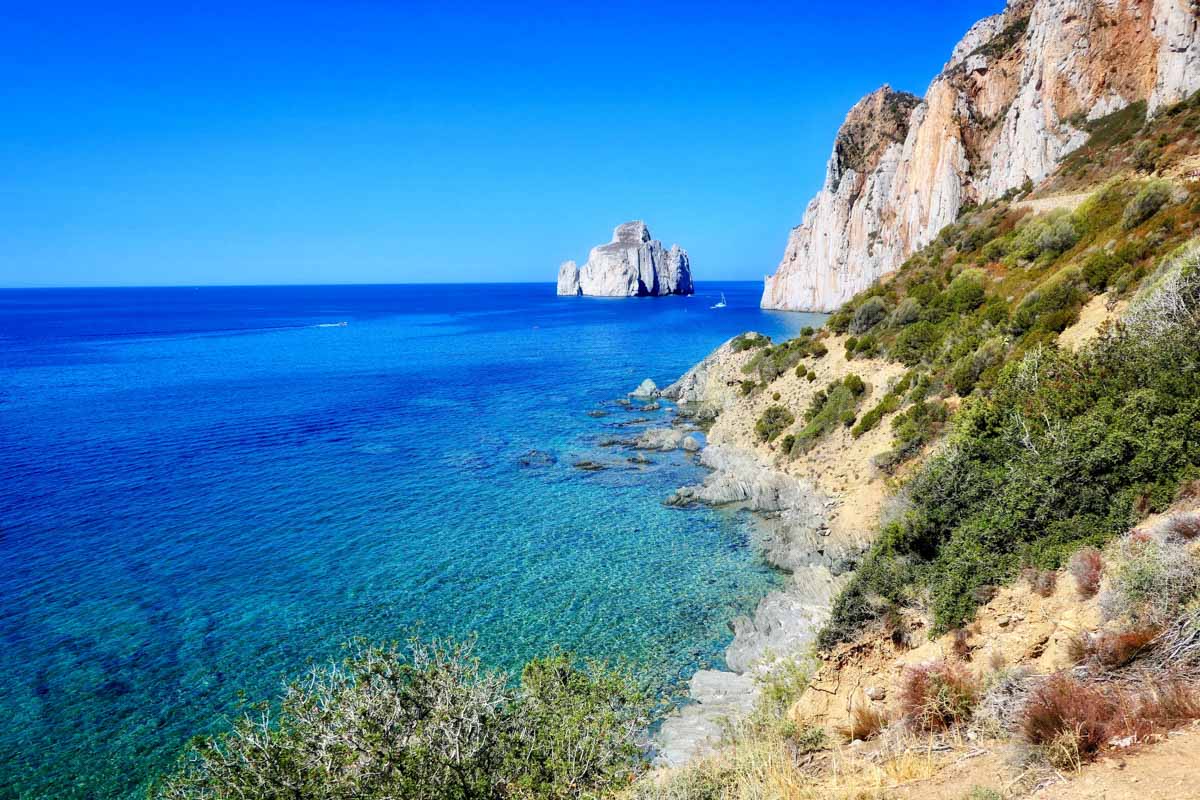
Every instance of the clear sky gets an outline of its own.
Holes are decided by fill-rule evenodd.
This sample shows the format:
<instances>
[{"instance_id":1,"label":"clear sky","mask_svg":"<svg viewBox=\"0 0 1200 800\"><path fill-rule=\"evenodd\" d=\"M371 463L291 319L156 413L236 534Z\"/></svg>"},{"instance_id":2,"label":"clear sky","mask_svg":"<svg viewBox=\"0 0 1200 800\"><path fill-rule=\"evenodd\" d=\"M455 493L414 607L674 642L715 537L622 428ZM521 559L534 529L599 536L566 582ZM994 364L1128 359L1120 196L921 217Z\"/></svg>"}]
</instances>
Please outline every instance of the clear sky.
<instances>
[{"instance_id":1,"label":"clear sky","mask_svg":"<svg viewBox=\"0 0 1200 800\"><path fill-rule=\"evenodd\" d=\"M321 3L115 2L6 2L0 29L0 286L315 283L450 281L551 281L564 258L581 260L623 220L644 218L657 238L688 248L697 279L759 279L778 263L788 234L821 182L834 134L850 104L885 82L921 94L972 22L1003 7L1003 0L793 0L789 3L631 2L424 3L333 0Z\"/></svg>"}]
</instances>

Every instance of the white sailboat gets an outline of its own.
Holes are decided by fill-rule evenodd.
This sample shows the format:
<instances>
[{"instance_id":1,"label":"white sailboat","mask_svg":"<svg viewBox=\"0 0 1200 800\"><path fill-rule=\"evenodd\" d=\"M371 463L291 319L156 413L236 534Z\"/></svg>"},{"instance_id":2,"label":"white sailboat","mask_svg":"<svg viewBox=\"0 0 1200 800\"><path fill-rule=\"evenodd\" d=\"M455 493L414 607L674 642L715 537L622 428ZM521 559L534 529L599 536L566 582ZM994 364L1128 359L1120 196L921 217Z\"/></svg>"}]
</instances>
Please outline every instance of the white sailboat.
<instances>
[{"instance_id":1,"label":"white sailboat","mask_svg":"<svg viewBox=\"0 0 1200 800\"><path fill-rule=\"evenodd\" d=\"M723 292L721 294L721 301L710 308L714 309L725 308L727 305L725 296Z\"/></svg>"}]
</instances>

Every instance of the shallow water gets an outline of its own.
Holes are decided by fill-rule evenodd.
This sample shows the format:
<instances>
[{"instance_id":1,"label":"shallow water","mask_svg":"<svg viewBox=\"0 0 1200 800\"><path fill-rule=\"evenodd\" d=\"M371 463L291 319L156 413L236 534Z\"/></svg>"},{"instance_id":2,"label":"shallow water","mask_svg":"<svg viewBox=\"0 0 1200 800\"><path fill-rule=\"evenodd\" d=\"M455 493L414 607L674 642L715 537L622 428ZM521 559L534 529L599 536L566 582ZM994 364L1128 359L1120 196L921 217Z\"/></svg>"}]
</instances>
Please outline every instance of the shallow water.
<instances>
[{"instance_id":1,"label":"shallow water","mask_svg":"<svg viewBox=\"0 0 1200 800\"><path fill-rule=\"evenodd\" d=\"M697 297L613 301L555 297L549 285L326 287L0 291L0 758L0 797L117 797L134 795L147 777L169 765L190 734L220 727L242 688L252 697L270 696L309 659L329 659L349 637L402 638L417 622L429 633L479 636L479 652L492 664L512 668L557 644L590 656L631 658L648 681L665 690L699 667L719 664L732 616L747 612L779 580L748 547L748 522L734 514L664 508L662 497L702 473L679 453L636 468L623 451L596 447L600 439L629 432L614 425L638 417L666 418L667 411L633 414L609 403L649 376L664 385L728 337L747 329L787 336L820 317L759 311L760 284L701 284ZM582 457L613 464L613 469L588 474L571 466ZM540 466L520 463L530 449L550 453L556 461ZM724 290L729 308L709 309Z\"/></svg>"}]
</instances>

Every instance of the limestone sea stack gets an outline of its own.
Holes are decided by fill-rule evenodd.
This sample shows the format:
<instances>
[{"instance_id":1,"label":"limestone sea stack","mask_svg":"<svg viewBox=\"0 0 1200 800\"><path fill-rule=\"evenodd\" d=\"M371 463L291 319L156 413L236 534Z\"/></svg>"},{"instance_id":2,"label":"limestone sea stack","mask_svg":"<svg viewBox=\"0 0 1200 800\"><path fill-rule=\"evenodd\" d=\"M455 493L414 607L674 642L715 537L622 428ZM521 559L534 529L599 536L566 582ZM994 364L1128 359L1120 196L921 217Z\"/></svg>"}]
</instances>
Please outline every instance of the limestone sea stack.
<instances>
[{"instance_id":1,"label":"limestone sea stack","mask_svg":"<svg viewBox=\"0 0 1200 800\"><path fill-rule=\"evenodd\" d=\"M1085 124L1140 102L1151 116L1200 89L1200 5L1191 0L1011 0L1002 13L980 21L968 31L922 99L884 87L856 104L836 138L823 188L807 207L802 224L792 230L778 271L767 279L761 304L766 309L832 311L927 244L969 204L987 202L1024 185L1042 181L1073 151L1089 139Z\"/></svg>"},{"instance_id":2,"label":"limestone sea stack","mask_svg":"<svg viewBox=\"0 0 1200 800\"><path fill-rule=\"evenodd\" d=\"M634 221L617 226L611 242L594 247L582 269L573 261L566 261L559 268L557 294L567 296L626 297L676 295L691 295L694 290L688 253L675 244L667 251L659 240L654 240L644 222Z\"/></svg>"}]
</instances>

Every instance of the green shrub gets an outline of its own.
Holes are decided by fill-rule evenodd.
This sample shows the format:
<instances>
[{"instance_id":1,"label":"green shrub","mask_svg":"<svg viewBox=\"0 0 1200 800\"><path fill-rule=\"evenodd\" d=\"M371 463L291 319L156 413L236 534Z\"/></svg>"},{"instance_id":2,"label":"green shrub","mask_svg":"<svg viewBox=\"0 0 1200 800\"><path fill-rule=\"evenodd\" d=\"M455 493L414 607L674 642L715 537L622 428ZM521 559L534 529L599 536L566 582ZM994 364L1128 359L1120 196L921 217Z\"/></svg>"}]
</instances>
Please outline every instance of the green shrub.
<instances>
[{"instance_id":1,"label":"green shrub","mask_svg":"<svg viewBox=\"0 0 1200 800\"><path fill-rule=\"evenodd\" d=\"M555 800L598 794L627 785L644 766L637 738L647 721L647 702L626 674L595 664L582 665L563 653L528 663L516 687L502 674L483 669L468 643L412 640L407 647L356 647L340 666L315 669L306 680L292 684L275 712L256 705L226 733L198 739L185 755L177 772L154 785L149 796L163 800L276 800L284 797L448 800L517 796Z\"/></svg>"},{"instance_id":2,"label":"green shrub","mask_svg":"<svg viewBox=\"0 0 1200 800\"><path fill-rule=\"evenodd\" d=\"M731 347L734 352L740 352L769 345L771 341L769 337L756 334L742 334L731 340Z\"/></svg>"},{"instance_id":3,"label":"green shrub","mask_svg":"<svg viewBox=\"0 0 1200 800\"><path fill-rule=\"evenodd\" d=\"M978 349L956 361L947 374L946 381L948 385L955 389L957 394L964 397L970 394L985 372L999 366L1003 362L1008 350L1000 338L992 338L980 345Z\"/></svg>"},{"instance_id":4,"label":"green shrub","mask_svg":"<svg viewBox=\"0 0 1200 800\"><path fill-rule=\"evenodd\" d=\"M866 300L856 311L848 329L853 333L858 334L865 333L883 321L887 315L887 309L883 298L875 296Z\"/></svg>"},{"instance_id":5,"label":"green shrub","mask_svg":"<svg viewBox=\"0 0 1200 800\"><path fill-rule=\"evenodd\" d=\"M1095 291L1101 291L1105 289L1113 276L1125 263L1115 255L1106 251L1098 251L1089 255L1083 264L1082 275L1089 288Z\"/></svg>"},{"instance_id":6,"label":"green shrub","mask_svg":"<svg viewBox=\"0 0 1200 800\"><path fill-rule=\"evenodd\" d=\"M1135 147L1131 156L1131 162L1138 171L1149 173L1154 172L1157 167L1158 162L1161 155L1161 150L1151 142L1147 141L1141 141Z\"/></svg>"},{"instance_id":7,"label":"green shrub","mask_svg":"<svg viewBox=\"0 0 1200 800\"><path fill-rule=\"evenodd\" d=\"M894 327L902 327L917 322L920 318L922 310L921 303L915 298L910 295L903 300L899 304L889 320L889 324Z\"/></svg>"},{"instance_id":8,"label":"green shrub","mask_svg":"<svg viewBox=\"0 0 1200 800\"><path fill-rule=\"evenodd\" d=\"M857 374L850 374L845 377L844 382L845 386L849 389L854 396L861 396L866 390L866 386L863 380Z\"/></svg>"},{"instance_id":9,"label":"green shrub","mask_svg":"<svg viewBox=\"0 0 1200 800\"><path fill-rule=\"evenodd\" d=\"M766 409L756 423L755 430L759 441L767 442L773 441L785 430L795 422L795 417L786 407L776 405Z\"/></svg>"},{"instance_id":10,"label":"green shrub","mask_svg":"<svg viewBox=\"0 0 1200 800\"><path fill-rule=\"evenodd\" d=\"M852 436L857 439L877 426L884 416L897 410L900 404L900 397L889 392L878 404L865 414L861 418L852 430Z\"/></svg>"},{"instance_id":11,"label":"green shrub","mask_svg":"<svg viewBox=\"0 0 1200 800\"><path fill-rule=\"evenodd\" d=\"M1166 181L1152 181L1144 186L1127 205L1121 220L1122 229L1129 230L1135 228L1151 218L1170 201L1173 191L1171 184Z\"/></svg>"},{"instance_id":12,"label":"green shrub","mask_svg":"<svg viewBox=\"0 0 1200 800\"><path fill-rule=\"evenodd\" d=\"M860 395L856 395L845 381L836 381L816 393L804 415L805 425L796 435L791 451L793 454L806 452L822 437L833 431L840 425L846 425L846 414L850 415L850 424L853 424L854 415Z\"/></svg>"},{"instance_id":13,"label":"green shrub","mask_svg":"<svg viewBox=\"0 0 1200 800\"><path fill-rule=\"evenodd\" d=\"M1010 328L1015 335L1021 335L1035 329L1058 333L1073 322L1087 297L1086 293L1079 284L1075 273L1057 275L1028 294L1013 314Z\"/></svg>"},{"instance_id":14,"label":"green shrub","mask_svg":"<svg viewBox=\"0 0 1200 800\"><path fill-rule=\"evenodd\" d=\"M925 360L932 360L935 348L939 342L940 332L936 326L926 320L911 325L902 330L898 335L890 350L891 357L909 366L914 366Z\"/></svg>"},{"instance_id":15,"label":"green shrub","mask_svg":"<svg viewBox=\"0 0 1200 800\"><path fill-rule=\"evenodd\" d=\"M1002 370L990 394L962 406L946 447L930 458L905 486L910 511L883 531L844 592L836 599L831 621L820 637L824 647L849 636L890 604L909 602L918 594L927 595L936 634L959 626L974 612L981 587L1011 581L1024 565L1056 570L1078 547L1099 545L1126 530L1139 513L1163 509L1172 504L1181 476L1194 474L1200 443L1200 348L1200 256L1190 249L1180 255L1150 295L1136 299L1125 326L1077 352L1035 348ZM919 434L921 421L905 411L893 424Z\"/></svg>"},{"instance_id":16,"label":"green shrub","mask_svg":"<svg viewBox=\"0 0 1200 800\"><path fill-rule=\"evenodd\" d=\"M982 273L978 270L967 270L955 278L945 291L944 306L953 313L963 313L971 311L983 304L985 297Z\"/></svg>"}]
</instances>

